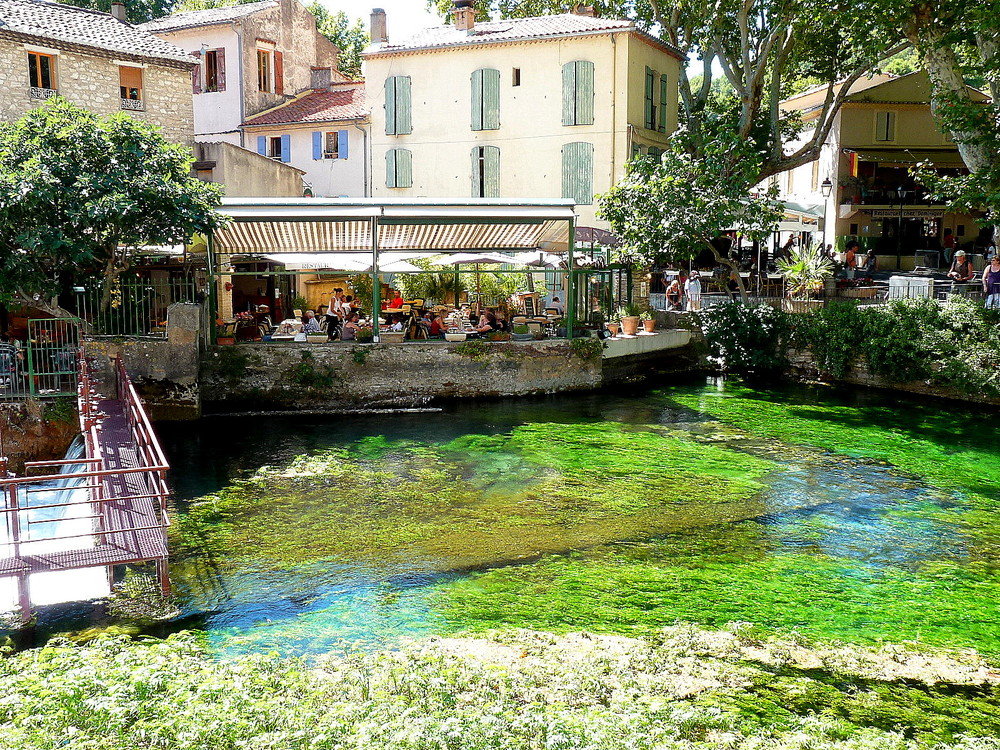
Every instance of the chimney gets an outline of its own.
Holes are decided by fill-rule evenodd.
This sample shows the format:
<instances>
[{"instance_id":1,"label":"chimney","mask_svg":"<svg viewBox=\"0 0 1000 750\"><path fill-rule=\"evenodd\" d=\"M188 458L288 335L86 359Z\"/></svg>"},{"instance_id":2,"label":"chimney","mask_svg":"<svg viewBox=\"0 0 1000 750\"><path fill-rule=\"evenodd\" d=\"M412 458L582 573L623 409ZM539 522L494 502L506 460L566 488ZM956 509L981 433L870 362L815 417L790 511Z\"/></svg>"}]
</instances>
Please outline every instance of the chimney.
<instances>
[{"instance_id":1,"label":"chimney","mask_svg":"<svg viewBox=\"0 0 1000 750\"><path fill-rule=\"evenodd\" d=\"M595 7L592 5L586 5L582 3L575 3L572 9L572 13L576 15L590 17L596 17Z\"/></svg>"},{"instance_id":2,"label":"chimney","mask_svg":"<svg viewBox=\"0 0 1000 750\"><path fill-rule=\"evenodd\" d=\"M474 5L474 0L454 0L453 14L455 29L470 32L474 29L476 12Z\"/></svg>"},{"instance_id":3,"label":"chimney","mask_svg":"<svg viewBox=\"0 0 1000 750\"><path fill-rule=\"evenodd\" d=\"M383 8L374 8L371 13L370 19L370 35L372 44L384 44L388 42L386 13Z\"/></svg>"},{"instance_id":4,"label":"chimney","mask_svg":"<svg viewBox=\"0 0 1000 750\"><path fill-rule=\"evenodd\" d=\"M110 4L110 14L116 19L121 22L127 22L126 11L126 7L124 3L119 0L116 0Z\"/></svg>"}]
</instances>

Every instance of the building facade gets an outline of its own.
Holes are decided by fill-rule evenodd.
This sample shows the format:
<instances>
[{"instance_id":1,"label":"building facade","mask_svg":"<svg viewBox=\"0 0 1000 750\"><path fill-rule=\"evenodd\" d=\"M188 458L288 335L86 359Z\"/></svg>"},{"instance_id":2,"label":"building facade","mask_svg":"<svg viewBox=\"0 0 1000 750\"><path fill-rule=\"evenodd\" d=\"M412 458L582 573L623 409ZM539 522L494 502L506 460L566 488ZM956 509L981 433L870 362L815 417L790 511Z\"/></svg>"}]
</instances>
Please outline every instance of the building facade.
<instances>
[{"instance_id":1,"label":"building facade","mask_svg":"<svg viewBox=\"0 0 1000 750\"><path fill-rule=\"evenodd\" d=\"M955 237L955 244L981 253L983 241L977 216L951 211L946 204L934 201L912 176L910 170L921 162L942 173L962 173L966 171L958 150L949 134L940 129L930 109L931 82L925 71L898 77L884 74L856 82L846 100L816 161L773 177L787 202L818 206L824 219L825 242L841 249L849 239L857 239L864 249L874 248L879 257L879 267L908 270L917 265L942 265L948 261L942 252L948 235ZM783 102L784 109L800 111L808 128L802 137L809 137L808 123L822 105L826 90L824 86ZM985 102L988 97L976 91L973 96ZM828 196L824 196L824 181L828 181Z\"/></svg>"},{"instance_id":2,"label":"building facade","mask_svg":"<svg viewBox=\"0 0 1000 750\"><path fill-rule=\"evenodd\" d=\"M677 88L682 56L669 45L640 31L632 22L597 18L586 12L476 24L470 2L455 3L454 24L426 29L403 41L386 39L384 14L373 12L372 42L364 57L371 118L371 183L374 196L532 199L566 197L576 201L581 225L597 226L595 196L607 190L624 175L627 162L635 153L663 150L677 122Z\"/></svg>"},{"instance_id":3,"label":"building facade","mask_svg":"<svg viewBox=\"0 0 1000 750\"><path fill-rule=\"evenodd\" d=\"M337 48L317 30L315 18L298 0L265 0L241 5L178 13L141 25L143 29L185 50L197 59L198 64L187 82L188 93L194 95L195 136L200 140L229 142L247 148L241 127L244 120L292 99L297 95L312 90L318 79L329 81L337 61Z\"/></svg>"},{"instance_id":4,"label":"building facade","mask_svg":"<svg viewBox=\"0 0 1000 750\"><path fill-rule=\"evenodd\" d=\"M14 120L47 98L57 95L99 114L108 114L123 111L158 126L169 140L190 145L193 137L194 121L191 93L191 77L197 61L184 50L127 23L122 4L113 4L113 14L38 0L0 0L0 120Z\"/></svg>"},{"instance_id":5,"label":"building facade","mask_svg":"<svg viewBox=\"0 0 1000 750\"><path fill-rule=\"evenodd\" d=\"M369 164L370 149L369 116L364 84L360 82L335 82L322 89L311 91L284 104L248 119L243 126L247 142L257 153L302 170L308 193L317 197L366 197L370 195Z\"/></svg>"}]
</instances>

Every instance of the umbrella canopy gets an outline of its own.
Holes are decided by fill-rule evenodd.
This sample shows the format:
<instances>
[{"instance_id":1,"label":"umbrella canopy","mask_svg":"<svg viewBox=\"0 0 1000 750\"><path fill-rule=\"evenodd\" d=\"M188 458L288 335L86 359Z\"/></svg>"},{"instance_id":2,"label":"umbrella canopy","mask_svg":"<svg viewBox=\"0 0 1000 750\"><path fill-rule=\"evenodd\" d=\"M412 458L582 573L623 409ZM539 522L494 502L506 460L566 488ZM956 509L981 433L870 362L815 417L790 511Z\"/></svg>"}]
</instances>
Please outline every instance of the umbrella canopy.
<instances>
[{"instance_id":1,"label":"umbrella canopy","mask_svg":"<svg viewBox=\"0 0 1000 750\"><path fill-rule=\"evenodd\" d=\"M563 264L563 258L557 255L540 251L532 251L516 254L513 259L513 262L518 265L534 267L555 268L560 268Z\"/></svg>"},{"instance_id":2,"label":"umbrella canopy","mask_svg":"<svg viewBox=\"0 0 1000 750\"><path fill-rule=\"evenodd\" d=\"M483 253L455 253L435 262L436 265L447 265L484 264L504 264L512 262L512 258L498 253L493 253L485 252Z\"/></svg>"},{"instance_id":3,"label":"umbrella canopy","mask_svg":"<svg viewBox=\"0 0 1000 750\"><path fill-rule=\"evenodd\" d=\"M281 253L265 255L268 259L282 263L288 270L303 270L308 269L341 271L353 273L372 272L372 257L370 253ZM379 271L389 273L412 272L420 272L424 269L406 261L409 258L420 257L424 254L410 253L383 253L380 257Z\"/></svg>"}]
</instances>

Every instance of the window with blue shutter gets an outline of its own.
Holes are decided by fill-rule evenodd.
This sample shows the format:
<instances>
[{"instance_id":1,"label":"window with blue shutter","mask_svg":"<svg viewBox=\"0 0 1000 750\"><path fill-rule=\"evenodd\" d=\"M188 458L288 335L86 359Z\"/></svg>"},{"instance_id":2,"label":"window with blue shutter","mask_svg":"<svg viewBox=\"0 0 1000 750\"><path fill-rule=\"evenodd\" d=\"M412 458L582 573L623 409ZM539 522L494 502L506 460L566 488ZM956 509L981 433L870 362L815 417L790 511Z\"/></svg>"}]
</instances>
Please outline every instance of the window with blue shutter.
<instances>
[{"instance_id":1,"label":"window with blue shutter","mask_svg":"<svg viewBox=\"0 0 1000 750\"><path fill-rule=\"evenodd\" d=\"M347 159L349 155L349 134L347 130L337 130L338 156L339 159Z\"/></svg>"},{"instance_id":2,"label":"window with blue shutter","mask_svg":"<svg viewBox=\"0 0 1000 750\"><path fill-rule=\"evenodd\" d=\"M661 74L659 79L660 85L660 92L659 115L657 122L657 130L661 133L665 133L666 129L668 98L668 83L666 75Z\"/></svg>"},{"instance_id":3,"label":"window with blue shutter","mask_svg":"<svg viewBox=\"0 0 1000 750\"><path fill-rule=\"evenodd\" d=\"M471 105L472 109L471 126L473 131L492 130L500 129L500 71L495 69L480 69L473 72L471 78Z\"/></svg>"},{"instance_id":4,"label":"window with blue shutter","mask_svg":"<svg viewBox=\"0 0 1000 750\"><path fill-rule=\"evenodd\" d=\"M267 156L267 137L262 135L257 137L257 153L261 155Z\"/></svg>"},{"instance_id":5,"label":"window with blue shutter","mask_svg":"<svg viewBox=\"0 0 1000 750\"><path fill-rule=\"evenodd\" d=\"M387 135L400 135L412 133L412 124L411 79L407 76L394 76L386 79L385 86L385 131Z\"/></svg>"},{"instance_id":6,"label":"window with blue shutter","mask_svg":"<svg viewBox=\"0 0 1000 750\"><path fill-rule=\"evenodd\" d=\"M589 205L593 203L593 172L594 148L592 144L581 142L565 144L562 150L562 197L571 199L581 205Z\"/></svg>"},{"instance_id":7,"label":"window with blue shutter","mask_svg":"<svg viewBox=\"0 0 1000 750\"><path fill-rule=\"evenodd\" d=\"M386 151L386 187L391 188L407 188L412 187L412 155L409 150L401 148L393 148Z\"/></svg>"},{"instance_id":8,"label":"window with blue shutter","mask_svg":"<svg viewBox=\"0 0 1000 750\"><path fill-rule=\"evenodd\" d=\"M315 161L324 158L323 140L324 142L323 133L314 131L312 134L312 157Z\"/></svg>"},{"instance_id":9,"label":"window with blue shutter","mask_svg":"<svg viewBox=\"0 0 1000 750\"><path fill-rule=\"evenodd\" d=\"M654 101L654 91L656 75L652 68L646 67L645 72L644 105L644 125L646 129L654 130L656 125L656 111Z\"/></svg>"},{"instance_id":10,"label":"window with blue shutter","mask_svg":"<svg viewBox=\"0 0 1000 750\"><path fill-rule=\"evenodd\" d=\"M592 125L594 121L594 63L582 60L566 63L563 67L563 125L569 126L578 125Z\"/></svg>"},{"instance_id":11,"label":"window with blue shutter","mask_svg":"<svg viewBox=\"0 0 1000 750\"><path fill-rule=\"evenodd\" d=\"M472 149L472 197L491 198L500 197L500 148L493 146L477 146Z\"/></svg>"},{"instance_id":12,"label":"window with blue shutter","mask_svg":"<svg viewBox=\"0 0 1000 750\"><path fill-rule=\"evenodd\" d=\"M280 142L280 161L287 164L290 160L290 134L281 135Z\"/></svg>"}]
</instances>

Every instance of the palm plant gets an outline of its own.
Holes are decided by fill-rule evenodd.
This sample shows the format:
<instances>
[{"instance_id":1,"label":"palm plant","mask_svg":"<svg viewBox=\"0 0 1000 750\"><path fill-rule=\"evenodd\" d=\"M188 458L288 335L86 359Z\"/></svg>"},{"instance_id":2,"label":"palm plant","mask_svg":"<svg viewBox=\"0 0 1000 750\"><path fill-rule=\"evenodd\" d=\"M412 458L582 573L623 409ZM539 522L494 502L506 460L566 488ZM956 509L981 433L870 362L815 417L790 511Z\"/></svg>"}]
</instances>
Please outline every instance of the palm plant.
<instances>
[{"instance_id":1,"label":"palm plant","mask_svg":"<svg viewBox=\"0 0 1000 750\"><path fill-rule=\"evenodd\" d=\"M822 291L824 284L824 279L832 275L834 266L830 260L820 255L815 248L810 248L802 245L791 249L791 258L778 260L777 267L784 276L788 285L788 296L792 299L805 300L815 293Z\"/></svg>"}]
</instances>

